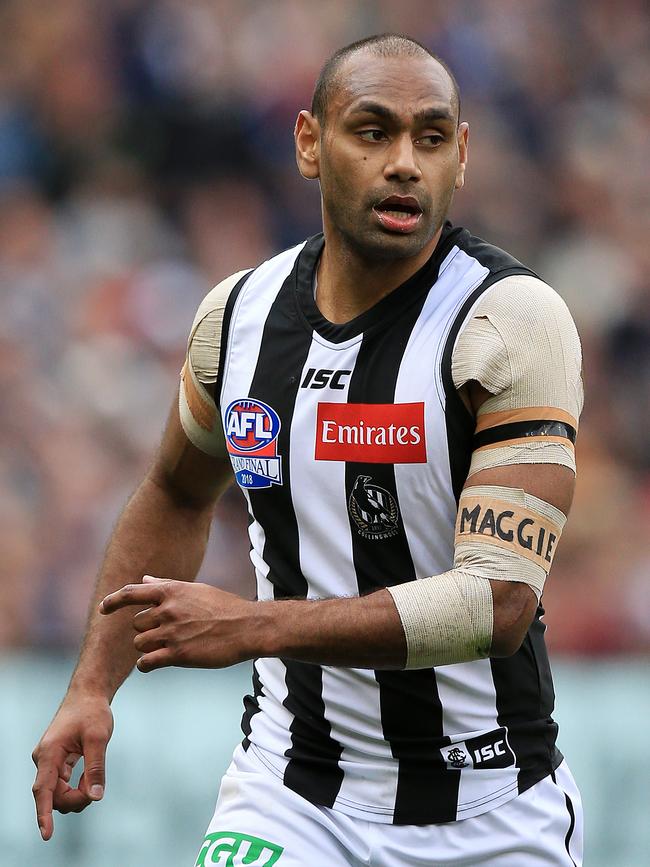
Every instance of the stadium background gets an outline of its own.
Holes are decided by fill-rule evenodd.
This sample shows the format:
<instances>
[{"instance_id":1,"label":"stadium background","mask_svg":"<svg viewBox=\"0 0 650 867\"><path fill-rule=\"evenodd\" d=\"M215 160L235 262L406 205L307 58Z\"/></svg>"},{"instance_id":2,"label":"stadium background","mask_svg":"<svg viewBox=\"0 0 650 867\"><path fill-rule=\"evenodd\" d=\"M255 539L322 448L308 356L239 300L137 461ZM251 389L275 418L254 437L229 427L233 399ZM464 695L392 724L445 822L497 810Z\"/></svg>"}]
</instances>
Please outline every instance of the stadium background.
<instances>
[{"instance_id":1,"label":"stadium background","mask_svg":"<svg viewBox=\"0 0 650 867\"><path fill-rule=\"evenodd\" d=\"M7 0L0 5L0 467L0 726L5 766L0 785L0 862L71 867L190 864L211 813L219 775L237 738L240 698L249 678L246 666L227 672L164 672L131 678L116 701L117 730L109 752L107 798L80 816L58 817L55 839L45 848L32 821L30 752L62 694L80 636L96 567L116 514L146 468L169 406L194 310L207 290L227 274L257 262L319 229L318 191L295 171L291 133L297 109L307 106L319 67L329 53L350 40L386 30L406 31L442 54L457 73L471 130L469 178L451 216L529 263L565 297L583 338L587 400L578 443L579 478L573 512L545 596L549 643L557 674L561 741L583 790L587 811L587 864L627 867L648 862L650 778L648 655L650 651L650 195L647 168L650 133L650 14L644 0L463 0L454 3L267 0ZM242 503L234 490L220 506L202 576L227 588L252 590Z\"/></svg>"}]
</instances>

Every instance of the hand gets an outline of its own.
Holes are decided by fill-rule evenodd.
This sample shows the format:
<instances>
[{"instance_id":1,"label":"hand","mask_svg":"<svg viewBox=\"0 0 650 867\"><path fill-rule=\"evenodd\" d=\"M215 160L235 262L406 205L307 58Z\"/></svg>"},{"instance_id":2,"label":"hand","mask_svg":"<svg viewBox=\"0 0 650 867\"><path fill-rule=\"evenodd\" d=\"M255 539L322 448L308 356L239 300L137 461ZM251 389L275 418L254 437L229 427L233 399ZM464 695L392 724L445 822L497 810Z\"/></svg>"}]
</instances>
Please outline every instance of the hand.
<instances>
[{"instance_id":1,"label":"hand","mask_svg":"<svg viewBox=\"0 0 650 867\"><path fill-rule=\"evenodd\" d=\"M260 605L206 584L160 579L145 575L142 584L129 584L104 598L99 607L100 613L108 615L127 606L151 606L133 615L133 626L137 633L133 642L136 650L143 653L137 661L137 668L144 673L168 666L222 668L256 656L253 646L257 629L255 622Z\"/></svg>"},{"instance_id":2,"label":"hand","mask_svg":"<svg viewBox=\"0 0 650 867\"><path fill-rule=\"evenodd\" d=\"M105 783L105 752L113 730L113 718L108 700L102 696L77 693L69 693L32 754L32 758L37 768L37 772L33 788L38 823L42 838L46 841L51 838L54 829L52 813L53 808L61 813L80 812L93 801L102 800ZM74 766L82 756L84 761L84 770L76 788L70 787L69 782Z\"/></svg>"}]
</instances>

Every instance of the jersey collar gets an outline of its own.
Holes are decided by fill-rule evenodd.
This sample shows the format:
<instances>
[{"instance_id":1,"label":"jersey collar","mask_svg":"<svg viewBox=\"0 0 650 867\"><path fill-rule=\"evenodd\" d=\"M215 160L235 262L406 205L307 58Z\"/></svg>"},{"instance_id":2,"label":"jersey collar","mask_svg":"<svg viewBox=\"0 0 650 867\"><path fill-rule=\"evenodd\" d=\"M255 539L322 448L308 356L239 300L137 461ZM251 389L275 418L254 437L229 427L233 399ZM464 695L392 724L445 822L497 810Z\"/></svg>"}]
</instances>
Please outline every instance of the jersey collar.
<instances>
[{"instance_id":1,"label":"jersey collar","mask_svg":"<svg viewBox=\"0 0 650 867\"><path fill-rule=\"evenodd\" d=\"M295 272L295 289L299 309L311 328L331 343L341 343L393 320L424 292L428 292L437 280L440 266L458 236L463 230L447 221L444 225L438 244L428 261L410 278L357 317L343 324L332 323L322 315L315 302L313 290L316 267L324 246L324 237L322 233L308 239L299 255Z\"/></svg>"}]
</instances>

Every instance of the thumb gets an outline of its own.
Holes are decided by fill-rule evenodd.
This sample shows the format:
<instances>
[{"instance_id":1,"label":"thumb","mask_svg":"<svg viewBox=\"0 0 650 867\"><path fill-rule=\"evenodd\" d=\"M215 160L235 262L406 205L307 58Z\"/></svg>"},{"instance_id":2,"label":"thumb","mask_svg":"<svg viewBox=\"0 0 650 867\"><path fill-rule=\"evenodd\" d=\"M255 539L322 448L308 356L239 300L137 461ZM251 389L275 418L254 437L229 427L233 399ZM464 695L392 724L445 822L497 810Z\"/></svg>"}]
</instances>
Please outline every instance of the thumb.
<instances>
[{"instance_id":1,"label":"thumb","mask_svg":"<svg viewBox=\"0 0 650 867\"><path fill-rule=\"evenodd\" d=\"M107 743L103 738L88 737L84 744L84 760L83 787L86 791L88 796L93 800L99 800L103 797L105 784L105 756Z\"/></svg>"},{"instance_id":2,"label":"thumb","mask_svg":"<svg viewBox=\"0 0 650 867\"><path fill-rule=\"evenodd\" d=\"M162 583L171 581L172 579L165 578L161 578L149 575L144 575L142 579L142 583L152 584L155 583Z\"/></svg>"}]
</instances>

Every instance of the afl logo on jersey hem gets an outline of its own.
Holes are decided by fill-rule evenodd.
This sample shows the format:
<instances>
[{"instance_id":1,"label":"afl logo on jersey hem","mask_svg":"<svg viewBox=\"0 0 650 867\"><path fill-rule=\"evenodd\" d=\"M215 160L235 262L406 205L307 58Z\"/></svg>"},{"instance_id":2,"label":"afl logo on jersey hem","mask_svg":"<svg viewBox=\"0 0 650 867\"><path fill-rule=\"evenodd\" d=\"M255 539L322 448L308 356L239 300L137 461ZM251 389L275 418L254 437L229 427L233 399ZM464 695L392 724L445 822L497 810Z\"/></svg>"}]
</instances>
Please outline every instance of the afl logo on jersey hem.
<instances>
[{"instance_id":1,"label":"afl logo on jersey hem","mask_svg":"<svg viewBox=\"0 0 650 867\"><path fill-rule=\"evenodd\" d=\"M349 498L349 511L360 535L366 539L375 540L386 539L396 535L399 530L399 510L395 499L388 490L375 484L369 475L359 475L355 482Z\"/></svg>"},{"instance_id":2,"label":"afl logo on jersey hem","mask_svg":"<svg viewBox=\"0 0 650 867\"><path fill-rule=\"evenodd\" d=\"M277 453L277 440L281 425L280 418L273 408L259 400L244 398L231 402L225 412L224 426L227 447L238 484L242 487L252 489L268 488L273 484L282 485L281 457Z\"/></svg>"}]
</instances>

